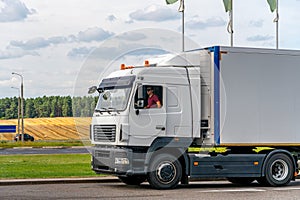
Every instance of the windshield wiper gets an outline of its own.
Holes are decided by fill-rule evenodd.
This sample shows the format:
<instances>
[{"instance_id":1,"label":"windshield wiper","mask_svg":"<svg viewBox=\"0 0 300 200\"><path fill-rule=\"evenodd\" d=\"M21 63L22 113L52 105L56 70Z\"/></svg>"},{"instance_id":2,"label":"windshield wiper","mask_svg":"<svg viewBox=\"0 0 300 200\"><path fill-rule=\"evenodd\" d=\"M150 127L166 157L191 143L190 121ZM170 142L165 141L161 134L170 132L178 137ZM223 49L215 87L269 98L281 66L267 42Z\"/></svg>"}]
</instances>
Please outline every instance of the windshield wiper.
<instances>
[{"instance_id":1,"label":"windshield wiper","mask_svg":"<svg viewBox=\"0 0 300 200\"><path fill-rule=\"evenodd\" d=\"M100 112L98 113L102 114L102 112L109 112L107 113L111 114L111 112L118 112L116 113L120 114L118 110L116 108L110 107L108 108L102 107L99 109L95 109L95 112Z\"/></svg>"},{"instance_id":2,"label":"windshield wiper","mask_svg":"<svg viewBox=\"0 0 300 200\"><path fill-rule=\"evenodd\" d=\"M95 112L100 112L98 113L102 114L102 112L108 112L110 115L110 110L108 108L102 107L99 109L95 109Z\"/></svg>"},{"instance_id":3,"label":"windshield wiper","mask_svg":"<svg viewBox=\"0 0 300 200\"><path fill-rule=\"evenodd\" d=\"M98 109L93 110L96 112L100 112L98 113L102 114L102 111Z\"/></svg>"},{"instance_id":4,"label":"windshield wiper","mask_svg":"<svg viewBox=\"0 0 300 200\"><path fill-rule=\"evenodd\" d=\"M120 114L118 110L115 108L111 107L107 108L110 109L112 111L117 112L117 114Z\"/></svg>"},{"instance_id":5,"label":"windshield wiper","mask_svg":"<svg viewBox=\"0 0 300 200\"><path fill-rule=\"evenodd\" d=\"M102 112L104 112L100 110L103 110L109 113L110 115L110 110L108 108L102 107L101 107L99 111Z\"/></svg>"}]
</instances>

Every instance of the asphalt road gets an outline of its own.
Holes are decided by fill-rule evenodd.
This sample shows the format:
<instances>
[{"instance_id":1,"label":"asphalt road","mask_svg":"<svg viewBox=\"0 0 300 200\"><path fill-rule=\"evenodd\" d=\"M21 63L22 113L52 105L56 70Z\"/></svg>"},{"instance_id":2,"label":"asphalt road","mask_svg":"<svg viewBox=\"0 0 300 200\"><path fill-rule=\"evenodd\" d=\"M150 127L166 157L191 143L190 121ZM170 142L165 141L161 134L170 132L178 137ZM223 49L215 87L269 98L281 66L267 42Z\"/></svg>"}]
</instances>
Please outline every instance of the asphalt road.
<instances>
[{"instance_id":1,"label":"asphalt road","mask_svg":"<svg viewBox=\"0 0 300 200\"><path fill-rule=\"evenodd\" d=\"M147 183L144 183L140 186L128 186L120 182L112 183L98 182L100 183L87 183L65 184L52 184L30 185L22 185L0 186L0 192L1 200L26 199L24 200L46 199L114 199L131 199L135 200L142 199L149 199L153 200L160 199L175 200L189 199L222 200L231 199L246 200L251 200L256 199L263 200L267 199L278 200L296 200L300 199L300 181L292 182L289 186L283 187L262 187L255 183L247 187L237 186L225 181L212 181L208 182L193 182L189 185L183 186L173 190L157 190L151 189Z\"/></svg>"},{"instance_id":2,"label":"asphalt road","mask_svg":"<svg viewBox=\"0 0 300 200\"><path fill-rule=\"evenodd\" d=\"M68 148L64 148L59 147L55 148L8 148L0 149L0 155L8 155L25 154L74 154L89 153L89 147L84 147Z\"/></svg>"}]
</instances>

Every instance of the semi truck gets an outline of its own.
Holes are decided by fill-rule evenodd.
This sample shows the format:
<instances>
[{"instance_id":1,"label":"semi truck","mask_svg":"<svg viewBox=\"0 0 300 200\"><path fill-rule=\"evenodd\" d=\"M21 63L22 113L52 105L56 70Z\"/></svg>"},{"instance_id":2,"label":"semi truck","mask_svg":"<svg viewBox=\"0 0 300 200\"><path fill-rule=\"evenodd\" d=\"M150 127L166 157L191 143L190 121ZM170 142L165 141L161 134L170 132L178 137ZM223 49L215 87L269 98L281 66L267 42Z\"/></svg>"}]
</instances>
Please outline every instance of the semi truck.
<instances>
[{"instance_id":1,"label":"semi truck","mask_svg":"<svg viewBox=\"0 0 300 200\"><path fill-rule=\"evenodd\" d=\"M200 179L217 178L226 179L235 184L249 184L256 180L259 184L270 186L282 186L288 184L298 176L298 160L300 148L300 51L294 50L280 50L257 48L213 46L206 48L202 48L176 54L169 54L147 60L140 66L129 66L122 64L120 69L103 78L99 85L89 88L89 93L99 91L99 97L90 127L90 137L93 145L92 150L91 168L97 173L114 175L128 185L138 185L147 180L152 187L158 189L172 189L180 184L188 184L190 179ZM160 106L156 106L156 101L149 109L147 89L151 88Z\"/></svg>"}]
</instances>

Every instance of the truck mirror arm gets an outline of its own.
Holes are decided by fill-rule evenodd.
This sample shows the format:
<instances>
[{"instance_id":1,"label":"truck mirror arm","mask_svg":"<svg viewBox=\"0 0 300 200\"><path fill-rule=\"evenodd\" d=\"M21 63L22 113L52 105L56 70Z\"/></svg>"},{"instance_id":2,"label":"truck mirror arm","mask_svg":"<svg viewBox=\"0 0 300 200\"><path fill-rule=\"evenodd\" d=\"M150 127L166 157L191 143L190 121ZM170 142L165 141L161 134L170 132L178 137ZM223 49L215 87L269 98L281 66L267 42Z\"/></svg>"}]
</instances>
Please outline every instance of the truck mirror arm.
<instances>
[{"instance_id":1,"label":"truck mirror arm","mask_svg":"<svg viewBox=\"0 0 300 200\"><path fill-rule=\"evenodd\" d=\"M97 86L93 86L88 89L88 94L92 94L96 92L97 90Z\"/></svg>"}]
</instances>

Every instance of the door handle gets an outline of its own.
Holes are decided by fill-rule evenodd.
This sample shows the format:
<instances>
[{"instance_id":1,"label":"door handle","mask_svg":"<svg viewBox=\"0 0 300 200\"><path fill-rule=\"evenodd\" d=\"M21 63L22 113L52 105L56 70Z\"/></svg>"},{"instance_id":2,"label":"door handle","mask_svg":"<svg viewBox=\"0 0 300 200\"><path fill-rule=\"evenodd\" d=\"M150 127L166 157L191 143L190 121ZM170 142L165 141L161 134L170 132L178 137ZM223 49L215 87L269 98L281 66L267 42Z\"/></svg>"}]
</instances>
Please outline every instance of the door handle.
<instances>
[{"instance_id":1,"label":"door handle","mask_svg":"<svg viewBox=\"0 0 300 200\"><path fill-rule=\"evenodd\" d=\"M165 127L162 125L156 125L156 129L159 129L163 131L165 130Z\"/></svg>"}]
</instances>

